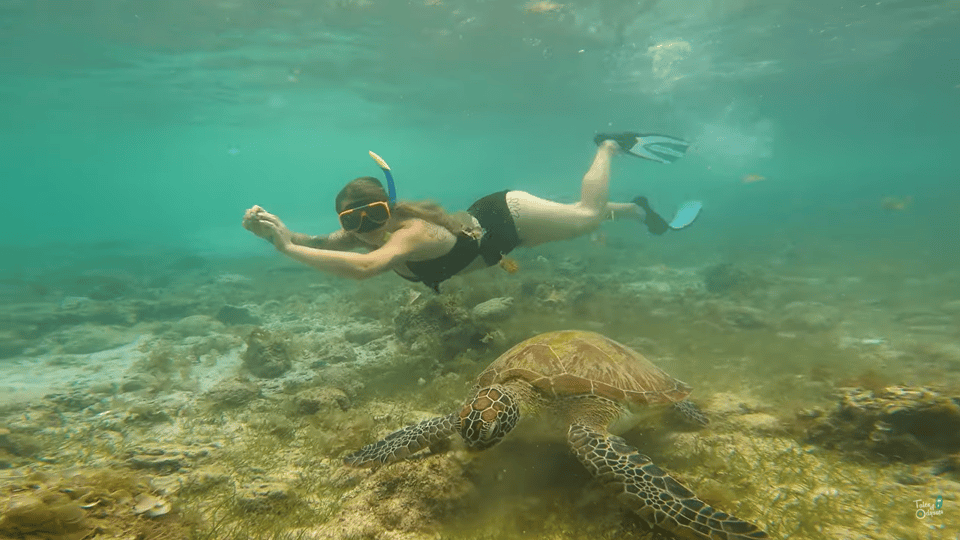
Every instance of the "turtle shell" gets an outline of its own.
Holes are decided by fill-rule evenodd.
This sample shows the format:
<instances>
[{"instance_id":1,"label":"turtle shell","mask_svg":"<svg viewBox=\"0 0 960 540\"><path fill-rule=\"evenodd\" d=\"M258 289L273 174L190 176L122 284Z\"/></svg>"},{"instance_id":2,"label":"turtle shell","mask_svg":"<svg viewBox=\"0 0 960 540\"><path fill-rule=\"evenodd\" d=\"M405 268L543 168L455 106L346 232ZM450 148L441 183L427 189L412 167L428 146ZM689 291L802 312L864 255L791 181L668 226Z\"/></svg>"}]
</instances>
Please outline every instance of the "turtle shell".
<instances>
[{"instance_id":1,"label":"turtle shell","mask_svg":"<svg viewBox=\"0 0 960 540\"><path fill-rule=\"evenodd\" d=\"M520 378L549 398L579 395L595 395L607 398L625 405L643 405L675 402L683 399L692 391L688 385L670 376L643 356L624 345L597 333L573 330L546 333L535 336L516 345L494 361L478 376L477 383L480 388Z\"/></svg>"}]
</instances>

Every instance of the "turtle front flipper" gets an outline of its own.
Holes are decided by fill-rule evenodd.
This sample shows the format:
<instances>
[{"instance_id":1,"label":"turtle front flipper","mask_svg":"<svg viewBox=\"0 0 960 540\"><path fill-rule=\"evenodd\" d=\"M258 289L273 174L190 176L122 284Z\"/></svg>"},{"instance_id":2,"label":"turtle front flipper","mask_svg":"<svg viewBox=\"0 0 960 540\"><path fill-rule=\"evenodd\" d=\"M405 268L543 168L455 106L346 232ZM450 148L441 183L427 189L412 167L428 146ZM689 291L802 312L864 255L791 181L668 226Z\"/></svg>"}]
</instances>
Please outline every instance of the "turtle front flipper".
<instances>
[{"instance_id":1,"label":"turtle front flipper","mask_svg":"<svg viewBox=\"0 0 960 540\"><path fill-rule=\"evenodd\" d=\"M688 400L686 399L673 403L673 408L686 422L696 426L705 426L709 424L709 419L695 404Z\"/></svg>"},{"instance_id":2,"label":"turtle front flipper","mask_svg":"<svg viewBox=\"0 0 960 540\"><path fill-rule=\"evenodd\" d=\"M768 534L752 524L715 509L700 500L696 496L621 438L578 424L572 424L568 432L568 441L580 461L595 477L617 488L619 499L651 526L658 526L684 538L700 540L756 540L769 538Z\"/></svg>"},{"instance_id":3,"label":"turtle front flipper","mask_svg":"<svg viewBox=\"0 0 960 540\"><path fill-rule=\"evenodd\" d=\"M432 418L413 425L408 426L394 432L378 442L367 445L345 457L343 462L347 465L357 467L377 467L401 460L416 452L448 438L458 431L459 416L455 413L446 416Z\"/></svg>"}]
</instances>

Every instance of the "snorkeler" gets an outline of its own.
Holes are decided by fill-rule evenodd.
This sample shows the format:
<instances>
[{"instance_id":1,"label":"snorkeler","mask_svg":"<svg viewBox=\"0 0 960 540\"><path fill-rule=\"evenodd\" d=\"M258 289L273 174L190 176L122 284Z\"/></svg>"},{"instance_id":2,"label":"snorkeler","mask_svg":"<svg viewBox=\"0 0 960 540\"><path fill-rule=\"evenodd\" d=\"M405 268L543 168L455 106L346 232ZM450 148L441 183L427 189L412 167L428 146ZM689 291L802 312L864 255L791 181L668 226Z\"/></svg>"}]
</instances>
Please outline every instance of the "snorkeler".
<instances>
[{"instance_id":1,"label":"snorkeler","mask_svg":"<svg viewBox=\"0 0 960 540\"><path fill-rule=\"evenodd\" d=\"M294 260L342 277L363 279L391 271L410 281L424 283L439 293L439 284L452 277L506 262L505 256L518 246L531 247L550 242L570 239L593 232L603 221L627 219L643 222L654 235L691 224L700 210L700 203L687 203L670 223L654 212L645 197L638 197L629 203L608 202L611 157L620 152L663 163L672 163L684 155L690 143L669 136L628 132L596 135L595 142L599 148L582 182L580 202L565 204L539 198L523 191L507 190L488 195L473 203L466 212L449 214L435 203L398 201L390 167L378 156L370 152L386 176L389 193L376 178L362 177L349 182L337 195L335 205L342 228L328 235L314 236L291 232L278 217L257 206L247 209L242 225L258 236L272 242L278 251Z\"/></svg>"}]
</instances>

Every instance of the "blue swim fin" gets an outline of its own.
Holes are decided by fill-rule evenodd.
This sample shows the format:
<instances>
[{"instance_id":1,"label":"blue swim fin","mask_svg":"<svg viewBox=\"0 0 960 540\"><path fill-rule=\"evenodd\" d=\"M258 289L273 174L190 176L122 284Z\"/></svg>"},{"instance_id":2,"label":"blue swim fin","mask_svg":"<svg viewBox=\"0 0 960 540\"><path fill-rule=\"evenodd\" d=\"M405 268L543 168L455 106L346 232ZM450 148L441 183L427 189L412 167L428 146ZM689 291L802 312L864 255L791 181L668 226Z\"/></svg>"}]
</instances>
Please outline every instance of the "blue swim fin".
<instances>
[{"instance_id":1,"label":"blue swim fin","mask_svg":"<svg viewBox=\"0 0 960 540\"><path fill-rule=\"evenodd\" d=\"M675 215L673 219L669 224L669 227L674 230L681 229L690 225L696 220L703 206L701 202L697 201L689 201L682 204Z\"/></svg>"},{"instance_id":2,"label":"blue swim fin","mask_svg":"<svg viewBox=\"0 0 960 540\"><path fill-rule=\"evenodd\" d=\"M601 133L595 136L594 141L597 145L608 139L617 143L622 151L633 156L663 163L672 163L684 156L690 145L687 141L678 138L660 134L644 134L633 132L624 132L620 133L606 134Z\"/></svg>"}]
</instances>

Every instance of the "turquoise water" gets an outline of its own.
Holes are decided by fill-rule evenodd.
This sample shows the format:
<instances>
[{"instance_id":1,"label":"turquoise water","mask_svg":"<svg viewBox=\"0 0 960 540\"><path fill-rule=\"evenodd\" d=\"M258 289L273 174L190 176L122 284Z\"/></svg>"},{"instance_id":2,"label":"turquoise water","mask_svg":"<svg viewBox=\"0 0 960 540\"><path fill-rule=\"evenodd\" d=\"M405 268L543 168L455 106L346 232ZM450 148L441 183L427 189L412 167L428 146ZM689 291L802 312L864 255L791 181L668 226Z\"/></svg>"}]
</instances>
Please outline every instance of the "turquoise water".
<instances>
[{"instance_id":1,"label":"turquoise water","mask_svg":"<svg viewBox=\"0 0 960 540\"><path fill-rule=\"evenodd\" d=\"M68 4L6 0L2 4L0 115L8 220L17 226L5 229L3 244L146 238L166 243L196 242L225 249L249 249L251 243L237 224L244 208L258 203L303 229L335 229L330 200L346 179L378 172L365 153L375 149L394 167L403 198L435 198L455 210L492 190L513 187L552 197L576 197L597 130L636 129L684 136L695 144L690 156L672 167L621 160L615 166L614 197L630 198L640 191L667 208L688 197L704 199L708 209L699 237L766 236L771 226L846 237L853 242L894 234L912 238L909 245L933 249L931 233L955 228L960 202L956 172L960 113L956 26L960 15L958 2L624 2L565 3L554 11L532 13L524 2L390 2L386 1L216 2L82 1ZM884 215L879 202L885 196L914 198L911 215ZM760 174L768 180L744 185L740 178Z\"/></svg>"},{"instance_id":2,"label":"turquoise water","mask_svg":"<svg viewBox=\"0 0 960 540\"><path fill-rule=\"evenodd\" d=\"M562 443L519 437L478 457L456 448L367 474L342 468L342 456L410 422L455 410L484 366L523 338L560 327L599 331L634 348L695 388L691 398L714 420L706 430L677 432L654 423L624 435L708 502L783 538L941 539L960 528L960 443L928 426L910 431L877 412L892 401L954 427L960 420L960 176L960 1L727 1L559 2L420 0L169 0L0 1L0 176L4 183L4 223L0 232L0 534L148 538L660 538L604 496ZM686 199L702 200L704 212L690 229L655 238L633 223L605 223L597 236L515 252L521 271L511 275L497 269L448 282L440 298L388 275L358 283L319 274L289 261L239 226L244 210L258 203L296 231L319 235L339 228L332 200L348 179L381 173L366 152L375 151L392 165L401 199L433 199L456 211L489 193L512 187L566 203L577 199L598 131L662 132L691 141L689 154L670 166L619 156L614 162L610 198L625 201L643 193L665 215ZM244 362L256 336L285 352L288 372L277 379L259 379ZM12 513L41 499L70 527L20 529ZM860 399L872 430L836 419L838 399ZM473 309L496 297L511 297L504 322L483 322ZM173 504L148 520L128 501L148 495ZM914 502L943 495L944 512L918 522ZM712 291L711 278L733 282Z\"/></svg>"}]
</instances>

